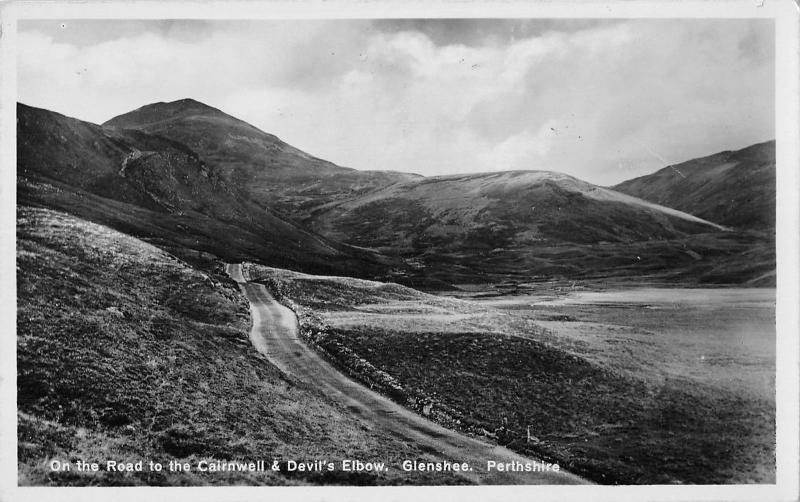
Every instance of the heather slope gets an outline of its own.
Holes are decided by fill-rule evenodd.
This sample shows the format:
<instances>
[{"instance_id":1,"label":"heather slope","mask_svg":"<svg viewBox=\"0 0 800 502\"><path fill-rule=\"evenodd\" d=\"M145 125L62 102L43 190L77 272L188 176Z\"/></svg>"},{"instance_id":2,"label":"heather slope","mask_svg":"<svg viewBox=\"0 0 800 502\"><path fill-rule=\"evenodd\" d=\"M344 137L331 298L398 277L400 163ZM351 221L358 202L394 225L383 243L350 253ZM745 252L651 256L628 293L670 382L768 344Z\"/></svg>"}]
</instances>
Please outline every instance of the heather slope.
<instances>
[{"instance_id":1,"label":"heather slope","mask_svg":"<svg viewBox=\"0 0 800 502\"><path fill-rule=\"evenodd\" d=\"M193 485L461 483L465 480L441 473L434 478L422 473L409 477L398 469L380 473L316 472L285 473L286 461L340 460L350 458L399 464L404 458L419 458L424 453L370 426L312 386L287 377L254 351L247 336L250 324L247 301L217 263L202 272L151 245L99 225L49 210L20 207L17 218L17 373L19 484L24 485ZM180 462L281 460L285 472L247 473L158 472L112 473L50 472L47 461L52 459Z\"/></svg>"}]
</instances>

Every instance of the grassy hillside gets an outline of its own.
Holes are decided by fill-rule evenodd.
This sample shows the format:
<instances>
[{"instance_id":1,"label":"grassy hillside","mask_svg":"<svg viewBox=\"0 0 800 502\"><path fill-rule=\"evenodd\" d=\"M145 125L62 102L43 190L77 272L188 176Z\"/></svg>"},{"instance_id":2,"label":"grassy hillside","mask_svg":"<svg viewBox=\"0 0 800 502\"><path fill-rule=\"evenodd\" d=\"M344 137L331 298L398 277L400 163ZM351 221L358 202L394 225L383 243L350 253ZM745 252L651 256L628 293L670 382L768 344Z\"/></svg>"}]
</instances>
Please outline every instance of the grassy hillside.
<instances>
[{"instance_id":1,"label":"grassy hillside","mask_svg":"<svg viewBox=\"0 0 800 502\"><path fill-rule=\"evenodd\" d=\"M722 225L759 230L774 230L775 222L776 173L775 140L750 146L737 151L728 151L666 167L652 174L626 181L612 188L616 190L660 204L685 211Z\"/></svg>"},{"instance_id":2,"label":"grassy hillside","mask_svg":"<svg viewBox=\"0 0 800 502\"><path fill-rule=\"evenodd\" d=\"M48 461L154 461L166 463L174 459L193 463L202 459L237 460L277 459L283 461L359 459L400 463L400 459L424 457L424 453L364 424L310 386L287 378L250 347L248 303L216 263L203 272L148 244L104 227L53 211L22 206L17 213L17 273L18 460L20 485L69 485L334 484L460 483L460 478L428 475L402 476L400 469L383 473L179 473L49 472Z\"/></svg>"},{"instance_id":3,"label":"grassy hillside","mask_svg":"<svg viewBox=\"0 0 800 502\"><path fill-rule=\"evenodd\" d=\"M410 408L452 428L492 439L517 451L558 461L565 468L602 484L625 484L774 482L774 403L675 375L663 375L645 361L624 369L598 362L586 342L577 342L541 327L536 321L475 303L428 295L401 286L346 278L312 276L249 265L250 277L264 283L299 314L302 336L346 372ZM620 351L620 359L629 361L631 356L625 347L607 347L606 352Z\"/></svg>"},{"instance_id":4,"label":"grassy hillside","mask_svg":"<svg viewBox=\"0 0 800 502\"><path fill-rule=\"evenodd\" d=\"M349 201L320 207L309 222L318 232L349 243L404 253L429 251L478 250L488 251L522 245L534 248L538 245L560 243L585 244L603 242L629 242L653 239L660 240L721 229L695 217L595 186L560 173L541 171L517 171L432 177L396 184Z\"/></svg>"}]
</instances>

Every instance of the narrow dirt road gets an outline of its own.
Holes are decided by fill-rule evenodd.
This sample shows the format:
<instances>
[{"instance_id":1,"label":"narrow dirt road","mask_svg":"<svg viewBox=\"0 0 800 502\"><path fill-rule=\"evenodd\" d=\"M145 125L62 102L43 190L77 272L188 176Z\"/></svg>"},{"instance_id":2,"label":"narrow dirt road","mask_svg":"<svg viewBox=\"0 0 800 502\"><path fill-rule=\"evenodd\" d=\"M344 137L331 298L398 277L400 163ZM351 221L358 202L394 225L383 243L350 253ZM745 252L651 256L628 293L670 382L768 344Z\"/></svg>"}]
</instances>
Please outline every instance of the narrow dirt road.
<instances>
[{"instance_id":1,"label":"narrow dirt road","mask_svg":"<svg viewBox=\"0 0 800 502\"><path fill-rule=\"evenodd\" d=\"M533 463L532 459L523 457L503 447L486 443L460 434L427 420L385 397L355 382L342 374L298 338L296 317L291 310L277 302L263 285L245 281L240 264L229 264L226 268L228 275L237 282L250 301L253 324L250 337L255 348L286 374L291 375L316 387L377 429L389 433L414 444L429 454L430 458L408 460L467 462L473 470L464 474L470 480L483 484L585 484L585 480L567 472L531 472L487 470L487 461L508 462Z\"/></svg>"}]
</instances>

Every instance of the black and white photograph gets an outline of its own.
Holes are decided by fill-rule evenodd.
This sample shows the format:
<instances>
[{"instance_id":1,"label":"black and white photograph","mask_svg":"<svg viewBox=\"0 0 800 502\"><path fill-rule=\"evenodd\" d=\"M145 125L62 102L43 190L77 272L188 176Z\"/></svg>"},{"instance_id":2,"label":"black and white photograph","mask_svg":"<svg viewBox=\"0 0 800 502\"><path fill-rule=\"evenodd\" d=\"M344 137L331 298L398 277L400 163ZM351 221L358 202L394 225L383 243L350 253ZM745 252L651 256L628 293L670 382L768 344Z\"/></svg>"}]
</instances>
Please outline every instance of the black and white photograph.
<instances>
[{"instance_id":1,"label":"black and white photograph","mask_svg":"<svg viewBox=\"0 0 800 502\"><path fill-rule=\"evenodd\" d=\"M136 2L52 3L11 2L2 9L3 37L3 302L8 326L3 347L3 500L110 498L111 492L68 491L64 488L115 487L113 498L140 500L143 487L250 487L245 491L146 492L161 498L349 500L355 498L466 500L514 496L531 500L793 500L797 498L798 216L797 6L793 1L665 3L647 11L645 3L441 2L435 13L390 2L272 2L255 3L165 3L147 10Z\"/></svg>"}]
</instances>

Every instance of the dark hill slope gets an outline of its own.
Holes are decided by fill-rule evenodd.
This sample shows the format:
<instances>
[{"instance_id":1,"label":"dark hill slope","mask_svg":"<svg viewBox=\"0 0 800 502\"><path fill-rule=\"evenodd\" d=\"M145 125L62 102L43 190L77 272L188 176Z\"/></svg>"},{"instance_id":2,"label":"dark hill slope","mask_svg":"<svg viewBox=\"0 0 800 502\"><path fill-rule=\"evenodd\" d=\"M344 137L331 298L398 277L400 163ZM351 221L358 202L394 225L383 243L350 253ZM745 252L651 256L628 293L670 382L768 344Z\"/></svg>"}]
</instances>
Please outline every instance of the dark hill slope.
<instances>
[{"instance_id":1,"label":"dark hill slope","mask_svg":"<svg viewBox=\"0 0 800 502\"><path fill-rule=\"evenodd\" d=\"M666 167L652 174L626 181L613 187L615 190L683 211L726 226L763 230L775 228L776 169L775 150L775 140L750 146L737 151L728 151Z\"/></svg>"},{"instance_id":2,"label":"dark hill slope","mask_svg":"<svg viewBox=\"0 0 800 502\"><path fill-rule=\"evenodd\" d=\"M415 175L382 171L359 171L342 167L314 157L285 143L275 136L262 131L217 109L190 99L166 103L154 103L111 119L104 124L108 127L140 130L175 140L193 149L254 200L267 207L272 207L299 220L306 218L309 209L320 204L358 195L396 182L415 178Z\"/></svg>"},{"instance_id":3,"label":"dark hill slope","mask_svg":"<svg viewBox=\"0 0 800 502\"><path fill-rule=\"evenodd\" d=\"M250 201L193 150L175 141L138 131L105 128L48 111L18 104L18 202L62 209L76 215L100 222L161 244L206 251L231 260L247 259L301 269L312 269L348 275L358 275L383 268L374 255L326 240Z\"/></svg>"}]
</instances>

